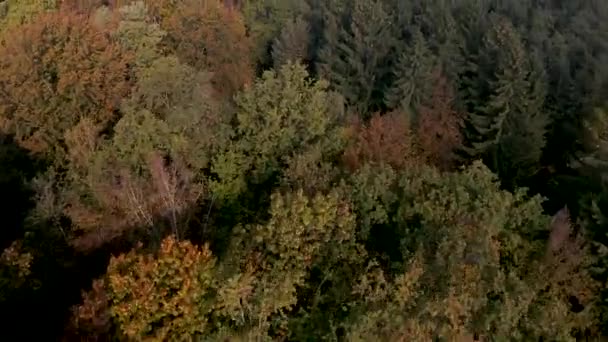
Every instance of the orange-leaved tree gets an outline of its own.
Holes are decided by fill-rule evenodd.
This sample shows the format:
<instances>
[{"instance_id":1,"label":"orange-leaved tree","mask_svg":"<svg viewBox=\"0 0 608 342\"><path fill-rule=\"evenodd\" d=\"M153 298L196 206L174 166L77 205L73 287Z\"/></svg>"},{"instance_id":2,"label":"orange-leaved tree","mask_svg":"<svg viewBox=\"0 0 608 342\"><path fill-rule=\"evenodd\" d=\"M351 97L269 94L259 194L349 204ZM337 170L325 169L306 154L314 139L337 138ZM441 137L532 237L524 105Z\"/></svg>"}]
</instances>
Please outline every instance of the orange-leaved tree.
<instances>
[{"instance_id":1,"label":"orange-leaved tree","mask_svg":"<svg viewBox=\"0 0 608 342\"><path fill-rule=\"evenodd\" d=\"M200 70L209 70L214 73L212 83L221 97L231 97L238 90L253 80L253 64L251 60L251 46L242 18L236 10L226 7L219 1L215 0L197 1L189 0L178 6L172 15L165 20L163 27L167 32L165 39L166 47L177 55L180 60Z\"/></svg>"},{"instance_id":2,"label":"orange-leaved tree","mask_svg":"<svg viewBox=\"0 0 608 342\"><path fill-rule=\"evenodd\" d=\"M18 142L32 151L42 153L52 157L63 154L64 133L85 117L104 127L115 119L121 99L131 91L128 74L131 57L109 38L107 34L92 26L85 16L67 12L40 15L35 21L9 30L3 36L0 53L3 57L0 62L0 121L2 130L7 133L14 134Z\"/></svg>"},{"instance_id":3,"label":"orange-leaved tree","mask_svg":"<svg viewBox=\"0 0 608 342\"><path fill-rule=\"evenodd\" d=\"M422 157L429 163L443 169L447 169L454 166L455 156L456 150L462 146L462 139L461 130L463 123L463 117L455 110L453 105L454 99L454 94L446 78L437 71L434 75L434 85L431 98L423 102L418 113L418 120L416 129L418 142L420 147Z\"/></svg>"},{"instance_id":4,"label":"orange-leaved tree","mask_svg":"<svg viewBox=\"0 0 608 342\"><path fill-rule=\"evenodd\" d=\"M396 169L402 169L415 162L416 156L416 147L412 136L408 119L402 112L395 112L384 115L375 114L366 125L356 121L350 126L351 141L348 147L345 149L343 159L349 169L353 170L357 169L366 163L387 164Z\"/></svg>"},{"instance_id":5,"label":"orange-leaved tree","mask_svg":"<svg viewBox=\"0 0 608 342\"><path fill-rule=\"evenodd\" d=\"M199 248L188 242L180 242L170 237L163 241L157 256L140 254L135 251L111 259L107 274L108 294L110 301L110 313L126 336L133 339L176 340L184 340L188 337L205 331L206 322L204 301L214 287L213 271L215 260L207 247Z\"/></svg>"}]
</instances>

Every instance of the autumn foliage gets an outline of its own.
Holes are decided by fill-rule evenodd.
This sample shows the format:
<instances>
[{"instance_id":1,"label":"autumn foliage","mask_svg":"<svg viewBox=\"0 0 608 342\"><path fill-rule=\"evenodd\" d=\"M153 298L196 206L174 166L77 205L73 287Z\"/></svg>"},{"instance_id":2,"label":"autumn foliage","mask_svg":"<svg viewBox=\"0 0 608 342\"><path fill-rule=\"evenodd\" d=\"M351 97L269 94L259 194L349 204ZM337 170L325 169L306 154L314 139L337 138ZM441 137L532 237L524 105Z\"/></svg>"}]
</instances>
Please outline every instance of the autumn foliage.
<instances>
[{"instance_id":1,"label":"autumn foliage","mask_svg":"<svg viewBox=\"0 0 608 342\"><path fill-rule=\"evenodd\" d=\"M385 163L397 169L402 169L412 164L415 157L416 149L407 116L399 112L394 112L385 115L375 114L367 124L355 121L350 127L352 138L350 145L345 150L343 158L347 166L352 170L357 169L365 163Z\"/></svg>"},{"instance_id":2,"label":"autumn foliage","mask_svg":"<svg viewBox=\"0 0 608 342\"><path fill-rule=\"evenodd\" d=\"M129 93L128 65L131 59L118 45L111 41L107 34L92 27L84 16L68 12L42 15L32 22L7 32L3 37L4 42L0 47L0 53L3 57L0 61L0 116L3 131L14 135L19 143L34 152L47 153L62 149L64 133L85 117L104 127L115 118L122 98Z\"/></svg>"},{"instance_id":3,"label":"autumn foliage","mask_svg":"<svg viewBox=\"0 0 608 342\"><path fill-rule=\"evenodd\" d=\"M461 130L463 123L463 118L454 108L454 96L447 79L436 72L434 79L435 84L432 93L431 99L420 107L416 134L422 156L430 164L435 165L443 169L447 169L453 166L456 157L455 153L462 144Z\"/></svg>"},{"instance_id":4,"label":"autumn foliage","mask_svg":"<svg viewBox=\"0 0 608 342\"><path fill-rule=\"evenodd\" d=\"M604 98L608 91L608 1L579 1L567 6L560 1L472 0L450 1L392 0L0 0L0 313L2 333L18 341L388 341L557 341L596 340L608 335L608 106Z\"/></svg>"},{"instance_id":5,"label":"autumn foliage","mask_svg":"<svg viewBox=\"0 0 608 342\"><path fill-rule=\"evenodd\" d=\"M163 27L168 33L164 43L168 49L173 52L184 62L200 70L209 70L213 72L212 83L221 97L230 97L244 86L252 81L253 75L253 65L251 59L251 44L241 17L238 11L225 7L220 1L212 0L199 1L193 0L188 0L176 7L175 11L165 21Z\"/></svg>"},{"instance_id":6,"label":"autumn foliage","mask_svg":"<svg viewBox=\"0 0 608 342\"><path fill-rule=\"evenodd\" d=\"M147 167L140 173L105 159L113 168L108 168L99 172L89 172L84 175L88 182L84 193L73 192L66 194L66 203L65 214L73 221L74 237L73 244L82 250L90 250L127 232L136 233L143 231L158 240L164 232L170 232L179 237L186 228L192 205L200 198L203 192L202 186L194 181L192 172L181 163L177 161L167 164L159 154L151 154L147 160Z\"/></svg>"},{"instance_id":7,"label":"autumn foliage","mask_svg":"<svg viewBox=\"0 0 608 342\"><path fill-rule=\"evenodd\" d=\"M180 242L168 237L163 242L157 256L141 254L135 251L114 258L110 261L107 278L112 317L116 320L126 336L136 339L153 338L157 340L174 340L193 335L204 330L205 322L200 312L201 304L213 282L210 272L215 262L208 247L199 248L188 242Z\"/></svg>"}]
</instances>

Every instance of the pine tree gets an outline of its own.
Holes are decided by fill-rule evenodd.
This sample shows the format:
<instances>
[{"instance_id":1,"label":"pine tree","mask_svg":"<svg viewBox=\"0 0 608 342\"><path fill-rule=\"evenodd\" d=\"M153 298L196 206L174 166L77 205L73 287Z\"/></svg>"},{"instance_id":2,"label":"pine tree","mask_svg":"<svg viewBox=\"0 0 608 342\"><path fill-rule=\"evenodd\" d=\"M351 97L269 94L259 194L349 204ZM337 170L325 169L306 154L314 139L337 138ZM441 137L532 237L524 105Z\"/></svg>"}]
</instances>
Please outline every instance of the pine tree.
<instances>
[{"instance_id":1,"label":"pine tree","mask_svg":"<svg viewBox=\"0 0 608 342\"><path fill-rule=\"evenodd\" d=\"M278 37L274 41L272 48L272 57L275 68L278 68L290 61L306 63L310 59L309 46L311 36L309 24L301 16L293 20L288 21Z\"/></svg>"},{"instance_id":2,"label":"pine tree","mask_svg":"<svg viewBox=\"0 0 608 342\"><path fill-rule=\"evenodd\" d=\"M462 68L463 58L463 51L461 51L461 46L464 38L454 14L457 4L446 1L411 1L412 9L408 10L413 13L410 20L407 24L401 24L405 31L411 31L410 26L419 29L422 33L430 49L435 56L445 75L450 82L454 81ZM407 32L408 35L415 34L416 30L412 32Z\"/></svg>"},{"instance_id":3,"label":"pine tree","mask_svg":"<svg viewBox=\"0 0 608 342\"><path fill-rule=\"evenodd\" d=\"M415 30L412 40L405 50L400 55L396 65L393 70L395 80L386 95L386 104L388 108L399 109L412 114L416 113L420 108L421 104L429 101L431 96L433 79L433 74L437 67L437 59L431 51L425 39L420 30Z\"/></svg>"},{"instance_id":4,"label":"pine tree","mask_svg":"<svg viewBox=\"0 0 608 342\"><path fill-rule=\"evenodd\" d=\"M364 116L371 110L383 108L383 92L387 86L386 82L389 71L386 64L393 45L392 25L391 18L384 7L382 1L353 0L347 2L347 6L343 6L339 1L330 2L325 21L324 42L322 49L319 53L319 63L318 68L320 76L330 81L331 86L345 97L347 104L355 111Z\"/></svg>"},{"instance_id":5,"label":"pine tree","mask_svg":"<svg viewBox=\"0 0 608 342\"><path fill-rule=\"evenodd\" d=\"M530 64L525 86L521 90L521 101L517 103L513 114L508 116L505 122L506 131L501 139L499 152L495 158L498 162L497 172L502 176L506 183L516 184L520 181L524 181L538 170L542 152L546 142L545 135L549 120L548 116L544 109L544 104L546 96L546 81L543 65L533 59Z\"/></svg>"},{"instance_id":6,"label":"pine tree","mask_svg":"<svg viewBox=\"0 0 608 342\"><path fill-rule=\"evenodd\" d=\"M297 18L306 15L310 10L306 1L296 0L285 0L281 1L267 0L246 0L242 2L242 10L248 32L253 41L253 58L258 65L263 68L268 67L272 65L272 57L269 53L273 42L280 37L282 30L291 22Z\"/></svg>"},{"instance_id":7,"label":"pine tree","mask_svg":"<svg viewBox=\"0 0 608 342\"><path fill-rule=\"evenodd\" d=\"M469 94L479 96L470 98L471 109L466 121L466 140L465 151L472 157L483 157L486 161L508 184L531 175L540 158L544 142L545 128L548 120L543 110L545 95L544 70L525 51L520 38L507 18L494 16L490 27L483 40L483 46L474 69L475 75L470 84Z\"/></svg>"}]
</instances>

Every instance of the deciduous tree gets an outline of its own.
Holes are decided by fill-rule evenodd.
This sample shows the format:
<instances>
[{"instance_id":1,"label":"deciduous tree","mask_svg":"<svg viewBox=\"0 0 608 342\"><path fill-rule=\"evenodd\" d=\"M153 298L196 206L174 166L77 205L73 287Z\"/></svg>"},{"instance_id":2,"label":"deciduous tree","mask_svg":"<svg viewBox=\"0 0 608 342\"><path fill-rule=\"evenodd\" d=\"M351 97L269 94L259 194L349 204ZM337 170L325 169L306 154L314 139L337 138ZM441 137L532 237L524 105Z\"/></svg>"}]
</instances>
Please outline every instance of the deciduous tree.
<instances>
[{"instance_id":1,"label":"deciduous tree","mask_svg":"<svg viewBox=\"0 0 608 342\"><path fill-rule=\"evenodd\" d=\"M162 52L160 44L162 40L166 35L165 31L161 29L159 24L152 21L148 8L143 1L137 1L118 9L120 15L120 19L114 33L113 34L121 45L126 49L133 52L135 56L135 60L139 68L149 67L151 63L162 56Z\"/></svg>"},{"instance_id":2,"label":"deciduous tree","mask_svg":"<svg viewBox=\"0 0 608 342\"><path fill-rule=\"evenodd\" d=\"M130 92L130 83L127 76L131 57L126 53L104 33L91 26L86 17L68 12L48 14L39 17L36 21L10 30L4 34L5 43L0 46L0 55L5 56L0 62L0 67L3 71L0 75L0 114L3 130L7 133L14 134L18 142L32 151L46 154L51 157L61 156L64 147L63 134L76 125L81 118L87 118L105 128L116 118L120 102Z\"/></svg>"},{"instance_id":3,"label":"deciduous tree","mask_svg":"<svg viewBox=\"0 0 608 342\"><path fill-rule=\"evenodd\" d=\"M250 297L241 314L246 316L250 326L249 339L268 338L272 326L277 339L283 336L286 325L285 315L299 306L313 315L319 315L320 303L333 301L330 295L327 299L328 288L338 287L345 279L339 270L362 261L363 255L355 240L355 222L349 204L343 200L337 192L333 191L328 195L317 195L312 198L306 197L301 190L295 193L283 195L273 194L270 210L271 217L268 223L262 225L242 227L238 228L230 255L242 267L252 264L255 270L256 282ZM320 279L316 281L309 278L313 269ZM339 313L340 307L327 307L327 311L334 311ZM299 296L301 292L309 293L313 297Z\"/></svg>"},{"instance_id":4,"label":"deciduous tree","mask_svg":"<svg viewBox=\"0 0 608 342\"><path fill-rule=\"evenodd\" d=\"M161 340L188 340L205 331L207 320L205 316L211 308L205 305L205 300L214 290L213 270L215 261L207 247L197 247L188 242L181 242L169 237L163 241L156 257L139 253L135 251L113 258L108 266L107 283L111 314L124 334L129 338Z\"/></svg>"},{"instance_id":5,"label":"deciduous tree","mask_svg":"<svg viewBox=\"0 0 608 342\"><path fill-rule=\"evenodd\" d=\"M550 230L548 217L543 216L539 198L527 199L523 192L509 193L499 189L494 177L480 162L462 172L447 174L424 168L407 170L399 176L399 190L394 190L399 200L393 215L394 229L403 229L400 245L404 263L401 275L395 276L376 267L362 275L362 279L354 284L354 291L361 296L362 308L355 304L352 312L361 314L356 324L349 328L348 338L358 340L425 340L437 338L456 340L477 338L532 338L569 339L574 328L591 316L593 302L581 295L586 309L578 313L570 310L569 297L586 293L564 282L564 274L576 275L583 287L591 290L589 274L584 271L584 256L586 252L575 238L568 236L554 255L547 259L544 253L548 241L532 237L544 233L547 237Z\"/></svg>"},{"instance_id":6,"label":"deciduous tree","mask_svg":"<svg viewBox=\"0 0 608 342\"><path fill-rule=\"evenodd\" d=\"M445 77L436 71L433 78L433 89L430 99L424 102L419 110L417 124L415 128L417 142L418 142L422 158L427 162L442 169L448 169L453 166L457 157L456 154L462 147L462 135L463 121L464 117L457 112L455 108L455 99L450 85Z\"/></svg>"},{"instance_id":7,"label":"deciduous tree","mask_svg":"<svg viewBox=\"0 0 608 342\"><path fill-rule=\"evenodd\" d=\"M343 159L346 164L351 170L355 170L366 163L375 164L387 164L398 170L406 168L416 162L417 154L417 148L412 135L408 118L403 112L394 112L384 115L375 114L366 125L356 122L351 126L352 138L345 150Z\"/></svg>"},{"instance_id":8,"label":"deciduous tree","mask_svg":"<svg viewBox=\"0 0 608 342\"><path fill-rule=\"evenodd\" d=\"M52 11L57 9L59 1L53 0L7 0L0 3L0 31L13 27L28 23L41 14Z\"/></svg>"},{"instance_id":9,"label":"deciduous tree","mask_svg":"<svg viewBox=\"0 0 608 342\"><path fill-rule=\"evenodd\" d=\"M245 26L239 12L230 8L226 8L220 1L208 0L202 2L194 0L189 0L178 5L172 15L167 18L163 27L168 32L164 41L165 46L183 62L199 70L208 70L213 72L212 83L221 97L231 99L233 95L245 85L251 82L253 77L253 67L250 39L246 34Z\"/></svg>"},{"instance_id":10,"label":"deciduous tree","mask_svg":"<svg viewBox=\"0 0 608 342\"><path fill-rule=\"evenodd\" d=\"M226 150L218 155L214 162L212 169L219 179L210 184L220 198L235 196L244 191L247 184L262 184L278 173L283 163L304 150L315 142L331 135L342 113L340 97L327 91L327 82L311 80L305 68L301 64L287 63L278 72L268 71L250 88L241 93L236 99L235 133L232 143L228 144Z\"/></svg>"}]
</instances>

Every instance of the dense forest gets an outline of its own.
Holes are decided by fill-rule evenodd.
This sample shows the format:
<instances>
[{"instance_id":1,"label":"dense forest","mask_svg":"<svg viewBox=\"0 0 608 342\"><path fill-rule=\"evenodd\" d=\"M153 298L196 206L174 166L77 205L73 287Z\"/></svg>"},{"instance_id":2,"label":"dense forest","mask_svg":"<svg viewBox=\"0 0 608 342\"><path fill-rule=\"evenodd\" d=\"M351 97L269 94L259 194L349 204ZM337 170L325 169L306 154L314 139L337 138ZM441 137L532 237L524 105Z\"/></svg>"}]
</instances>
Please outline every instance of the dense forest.
<instances>
[{"instance_id":1,"label":"dense forest","mask_svg":"<svg viewBox=\"0 0 608 342\"><path fill-rule=\"evenodd\" d=\"M0 327L6 340L121 341L544 341L597 340L608 333L608 0L0 0Z\"/></svg>"}]
</instances>

